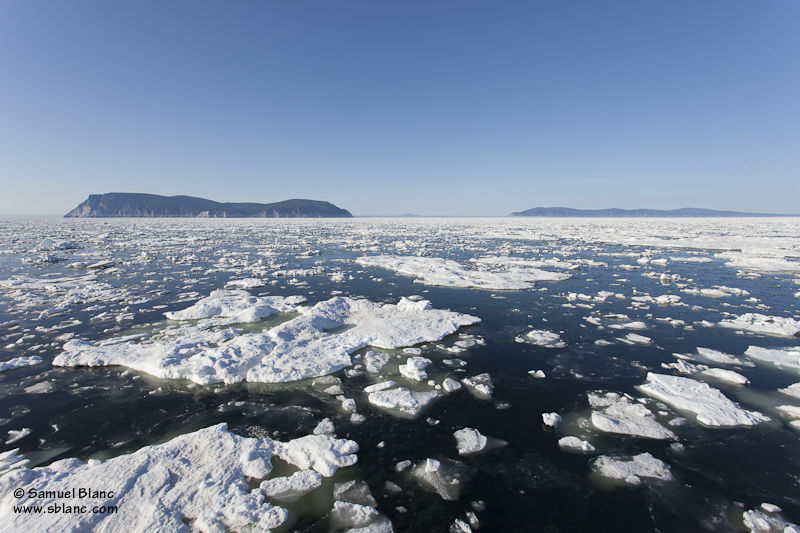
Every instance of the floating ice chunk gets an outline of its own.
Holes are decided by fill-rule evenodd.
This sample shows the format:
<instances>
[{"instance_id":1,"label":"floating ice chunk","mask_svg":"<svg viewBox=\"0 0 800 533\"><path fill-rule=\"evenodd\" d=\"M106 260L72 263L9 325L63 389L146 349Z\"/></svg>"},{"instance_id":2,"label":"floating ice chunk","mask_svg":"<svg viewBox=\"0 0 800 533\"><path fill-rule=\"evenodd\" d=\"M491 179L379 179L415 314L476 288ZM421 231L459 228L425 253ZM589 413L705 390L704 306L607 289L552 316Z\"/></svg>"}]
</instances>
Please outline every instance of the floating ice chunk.
<instances>
[{"instance_id":1,"label":"floating ice chunk","mask_svg":"<svg viewBox=\"0 0 800 533\"><path fill-rule=\"evenodd\" d=\"M562 341L559 334L544 330L533 330L516 337L516 342L526 343L549 348L563 348L567 346L566 342Z\"/></svg>"},{"instance_id":2,"label":"floating ice chunk","mask_svg":"<svg viewBox=\"0 0 800 533\"><path fill-rule=\"evenodd\" d=\"M528 373L535 378L540 379L544 379L547 375L541 370L532 370L528 371Z\"/></svg>"},{"instance_id":3,"label":"floating ice chunk","mask_svg":"<svg viewBox=\"0 0 800 533\"><path fill-rule=\"evenodd\" d=\"M397 384L392 380L386 381L371 385L364 388L364 392L371 393L379 391L389 388Z\"/></svg>"},{"instance_id":4,"label":"floating ice chunk","mask_svg":"<svg viewBox=\"0 0 800 533\"><path fill-rule=\"evenodd\" d=\"M700 424L710 427L730 427L755 425L771 420L767 416L755 411L748 411L743 409L723 395L720 391L704 383L687 378L652 373L648 373L647 378L648 382L638 387L642 392L667 403L680 410L695 413Z\"/></svg>"},{"instance_id":5,"label":"floating ice chunk","mask_svg":"<svg viewBox=\"0 0 800 533\"><path fill-rule=\"evenodd\" d=\"M30 386L24 388L24 392L32 394L40 394L47 393L53 390L53 386L52 382L48 381L43 381Z\"/></svg>"},{"instance_id":6,"label":"floating ice chunk","mask_svg":"<svg viewBox=\"0 0 800 533\"><path fill-rule=\"evenodd\" d=\"M756 313L747 313L733 319L724 319L717 324L721 327L749 331L756 333L779 336L793 337L800 332L800 322L793 319L777 316L769 316Z\"/></svg>"},{"instance_id":7,"label":"floating ice chunk","mask_svg":"<svg viewBox=\"0 0 800 533\"><path fill-rule=\"evenodd\" d=\"M644 330L648 329L647 324L641 321L636 321L620 324L613 324L609 325L609 328L614 329L621 329L640 330Z\"/></svg>"},{"instance_id":8,"label":"floating ice chunk","mask_svg":"<svg viewBox=\"0 0 800 533\"><path fill-rule=\"evenodd\" d=\"M662 363L662 367L666 369L674 369L675 373L686 375L694 374L708 367L704 365L696 365L685 361L681 359L674 363L668 363L666 364Z\"/></svg>"},{"instance_id":9,"label":"floating ice chunk","mask_svg":"<svg viewBox=\"0 0 800 533\"><path fill-rule=\"evenodd\" d=\"M420 282L430 286L459 287L473 287L492 290L519 290L532 288L535 281L560 281L570 278L570 274L556 273L536 269L520 268L512 268L503 272L490 272L465 269L459 262L439 258L404 256L384 256L360 257L356 259L357 263L367 266L373 266L390 269L400 273L422 278Z\"/></svg>"},{"instance_id":10,"label":"floating ice chunk","mask_svg":"<svg viewBox=\"0 0 800 533\"><path fill-rule=\"evenodd\" d=\"M761 257L747 254L731 252L717 254L717 257L721 257L729 260L724 266L745 270L750 270L760 272L800 272L800 262L794 261L790 261L784 258L766 257Z\"/></svg>"},{"instance_id":11,"label":"floating ice chunk","mask_svg":"<svg viewBox=\"0 0 800 533\"><path fill-rule=\"evenodd\" d=\"M337 469L355 464L359 460L355 454L359 448L358 444L354 441L334 438L328 435L309 435L285 443L275 442L275 455L303 470L312 468L325 477L331 477Z\"/></svg>"},{"instance_id":12,"label":"floating ice chunk","mask_svg":"<svg viewBox=\"0 0 800 533\"><path fill-rule=\"evenodd\" d=\"M596 451L596 448L589 442L574 436L566 436L559 439L558 443L559 447L563 449L579 451L583 453L590 453Z\"/></svg>"},{"instance_id":13,"label":"floating ice chunk","mask_svg":"<svg viewBox=\"0 0 800 533\"><path fill-rule=\"evenodd\" d=\"M8 434L8 438L5 442L5 444L11 444L22 439L27 436L31 434L31 428L24 428L20 430L9 430L7 434Z\"/></svg>"},{"instance_id":14,"label":"floating ice chunk","mask_svg":"<svg viewBox=\"0 0 800 533\"><path fill-rule=\"evenodd\" d=\"M318 473L312 470L301 470L288 477L279 477L261 482L259 487L264 493L268 497L278 500L293 500L321 486L322 482L322 476Z\"/></svg>"},{"instance_id":15,"label":"floating ice chunk","mask_svg":"<svg viewBox=\"0 0 800 533\"><path fill-rule=\"evenodd\" d=\"M321 434L330 435L335 435L335 427L333 423L328 417L320 421L313 431L313 434L318 435L323 435Z\"/></svg>"},{"instance_id":16,"label":"floating ice chunk","mask_svg":"<svg viewBox=\"0 0 800 533\"><path fill-rule=\"evenodd\" d=\"M788 405L781 405L776 408L789 417L796 419L800 419L800 406Z\"/></svg>"},{"instance_id":17,"label":"floating ice chunk","mask_svg":"<svg viewBox=\"0 0 800 533\"><path fill-rule=\"evenodd\" d=\"M751 346L745 351L745 355L756 360L771 363L778 367L791 370L796 372L800 372L800 350L795 348L783 349L771 349L755 346Z\"/></svg>"},{"instance_id":18,"label":"floating ice chunk","mask_svg":"<svg viewBox=\"0 0 800 533\"><path fill-rule=\"evenodd\" d=\"M628 344L632 344L649 345L653 343L652 338L632 333L628 333L624 338L618 339Z\"/></svg>"},{"instance_id":19,"label":"floating ice chunk","mask_svg":"<svg viewBox=\"0 0 800 533\"><path fill-rule=\"evenodd\" d=\"M698 347L697 352L701 358L711 362L729 365L749 366L753 366L753 363L743 361L733 356L720 351L702 347Z\"/></svg>"},{"instance_id":20,"label":"floating ice chunk","mask_svg":"<svg viewBox=\"0 0 800 533\"><path fill-rule=\"evenodd\" d=\"M591 421L594 427L605 432L655 439L672 439L676 438L674 433L659 423L652 412L643 404L631 401L628 397L612 392L603 393L598 391L589 393L588 398L589 403L593 410L591 417Z\"/></svg>"},{"instance_id":21,"label":"floating ice chunk","mask_svg":"<svg viewBox=\"0 0 800 533\"><path fill-rule=\"evenodd\" d=\"M379 373L383 367L390 359L390 355L386 353L376 353L372 351L369 351L365 354L364 361L367 372L372 374Z\"/></svg>"},{"instance_id":22,"label":"floating ice chunk","mask_svg":"<svg viewBox=\"0 0 800 533\"><path fill-rule=\"evenodd\" d=\"M255 322L274 313L297 311L297 305L306 301L304 296L293 296L287 297L277 296L257 297L244 290L215 290L207 297L200 300L190 307L181 311L170 312L164 313L167 318L173 320L193 320L216 317L225 317L231 319L229 323L240 323Z\"/></svg>"},{"instance_id":23,"label":"floating ice chunk","mask_svg":"<svg viewBox=\"0 0 800 533\"><path fill-rule=\"evenodd\" d=\"M490 398L493 393L494 387L491 377L488 373L485 373L470 377L463 378L461 381L473 394L480 398Z\"/></svg>"},{"instance_id":24,"label":"floating ice chunk","mask_svg":"<svg viewBox=\"0 0 800 533\"><path fill-rule=\"evenodd\" d=\"M462 388L461 383L448 377L442 381L442 387L445 392L449 393L453 392Z\"/></svg>"},{"instance_id":25,"label":"floating ice chunk","mask_svg":"<svg viewBox=\"0 0 800 533\"><path fill-rule=\"evenodd\" d=\"M399 462L395 464L395 470L398 472L402 472L413 464L410 460L404 460Z\"/></svg>"},{"instance_id":26,"label":"floating ice chunk","mask_svg":"<svg viewBox=\"0 0 800 533\"><path fill-rule=\"evenodd\" d=\"M2 372L22 367L36 365L42 363L42 358L38 356L26 356L22 357L19 357L8 360L9 361L0 362L0 372Z\"/></svg>"},{"instance_id":27,"label":"floating ice chunk","mask_svg":"<svg viewBox=\"0 0 800 533\"><path fill-rule=\"evenodd\" d=\"M471 472L465 465L457 461L446 459L438 460L430 458L415 465L412 471L413 477L426 489L438 493L443 500L457 501L465 487L467 481L469 481Z\"/></svg>"},{"instance_id":28,"label":"floating ice chunk","mask_svg":"<svg viewBox=\"0 0 800 533\"><path fill-rule=\"evenodd\" d=\"M457 447L459 455L470 455L481 451L487 446L488 439L477 430L472 428L465 428L455 432L454 435L457 442Z\"/></svg>"},{"instance_id":29,"label":"floating ice chunk","mask_svg":"<svg viewBox=\"0 0 800 533\"><path fill-rule=\"evenodd\" d=\"M744 386L749 384L751 382L746 377L736 372L728 370L716 368L710 368L701 372L701 374L724 381L735 384Z\"/></svg>"},{"instance_id":30,"label":"floating ice chunk","mask_svg":"<svg viewBox=\"0 0 800 533\"><path fill-rule=\"evenodd\" d=\"M396 389L386 390L370 393L368 397L369 402L377 406L392 409L397 409L405 413L413 416L417 415L420 411L441 394L435 391L424 392L420 391L414 391L401 387Z\"/></svg>"},{"instance_id":31,"label":"floating ice chunk","mask_svg":"<svg viewBox=\"0 0 800 533\"><path fill-rule=\"evenodd\" d=\"M762 503L762 510L755 509L744 512L743 517L744 524L751 533L792 533L800 531L797 525L788 523L779 516L780 508L776 506L778 511L769 511L763 507ZM768 507L772 504L766 504Z\"/></svg>"},{"instance_id":32,"label":"floating ice chunk","mask_svg":"<svg viewBox=\"0 0 800 533\"><path fill-rule=\"evenodd\" d=\"M72 340L64 345L64 352L55 358L53 364L57 366L89 366L122 365L165 378L191 380L201 384L220 382L235 383L246 379L252 382L286 382L330 374L352 364L349 354L368 345L391 349L440 339L462 326L479 322L477 317L446 311L432 309L427 301L413 302L403 299L397 304L379 304L365 300L336 297L304 310L302 315L262 333L252 333L219 339L222 334L188 327L149 344L125 343L113 346L94 346L87 342ZM213 301L208 301L209 307L195 308L191 316L219 313ZM356 325L340 334L325 331L348 324ZM258 300L253 306L258 308L263 300Z\"/></svg>"},{"instance_id":33,"label":"floating ice chunk","mask_svg":"<svg viewBox=\"0 0 800 533\"><path fill-rule=\"evenodd\" d=\"M427 365L431 363L431 360L423 357L408 357L406 364L399 365L398 370L403 376L411 380L420 381L426 380L428 376L425 369Z\"/></svg>"},{"instance_id":34,"label":"floating ice chunk","mask_svg":"<svg viewBox=\"0 0 800 533\"><path fill-rule=\"evenodd\" d=\"M542 417L543 423L547 426L554 428L558 426L562 422L562 417L557 413L542 413Z\"/></svg>"},{"instance_id":35,"label":"floating ice chunk","mask_svg":"<svg viewBox=\"0 0 800 533\"><path fill-rule=\"evenodd\" d=\"M245 477L264 478L271 470L270 458L273 454L273 440L240 437L227 431L225 423L178 437L164 444L145 447L132 454L119 456L102 463L87 464L75 459L59 460L46 467L11 472L0 479L0 498L7 501L15 489L45 488L54 493L78 487L91 487L114 494L104 499L105 504L118 506L118 512L105 514L65 513L43 514L37 517L35 529L43 531L142 531L181 530L186 528L184 520L189 519L202 524L214 524L215 530L273 529L284 522L289 514L285 510L264 502L260 491L250 492ZM10 507L0 509L4 525L8 530L25 531L31 529L30 517L12 513ZM39 505L65 504L69 502L44 497Z\"/></svg>"},{"instance_id":36,"label":"floating ice chunk","mask_svg":"<svg viewBox=\"0 0 800 533\"><path fill-rule=\"evenodd\" d=\"M250 289L262 287L266 286L267 281L261 278L257 278L251 277L252 278L237 279L228 281L225 285L227 286L238 287L242 289Z\"/></svg>"},{"instance_id":37,"label":"floating ice chunk","mask_svg":"<svg viewBox=\"0 0 800 533\"><path fill-rule=\"evenodd\" d=\"M800 399L800 383L796 383L782 389L778 389L778 392Z\"/></svg>"},{"instance_id":38,"label":"floating ice chunk","mask_svg":"<svg viewBox=\"0 0 800 533\"><path fill-rule=\"evenodd\" d=\"M666 481L670 481L674 479L669 466L646 452L629 458L617 458L606 456L601 456L594 460L591 466L592 470L601 476L633 485L641 485L644 478Z\"/></svg>"}]
</instances>

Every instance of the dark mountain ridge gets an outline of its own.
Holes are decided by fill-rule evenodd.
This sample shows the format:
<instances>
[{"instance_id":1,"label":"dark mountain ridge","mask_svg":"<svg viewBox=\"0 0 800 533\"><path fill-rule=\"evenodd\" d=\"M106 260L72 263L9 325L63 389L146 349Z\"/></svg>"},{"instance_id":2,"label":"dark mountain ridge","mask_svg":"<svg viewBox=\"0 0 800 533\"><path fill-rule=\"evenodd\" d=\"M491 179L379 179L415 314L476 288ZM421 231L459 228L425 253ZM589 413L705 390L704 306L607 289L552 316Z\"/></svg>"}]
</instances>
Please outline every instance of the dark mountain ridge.
<instances>
[{"instance_id":1,"label":"dark mountain ridge","mask_svg":"<svg viewBox=\"0 0 800 533\"><path fill-rule=\"evenodd\" d=\"M730 211L721 211L698 208L685 208L670 210L660 210L644 209L630 210L613 208L596 210L587 210L559 207L538 207L519 212L513 212L508 216L553 217L571 217L612 218L616 217L623 218L656 218L660 217L671 218L706 217L774 217L797 216L793 215L749 213Z\"/></svg>"},{"instance_id":2,"label":"dark mountain ridge","mask_svg":"<svg viewBox=\"0 0 800 533\"><path fill-rule=\"evenodd\" d=\"M280 202L266 204L246 202L242 203L222 203L200 198L182 195L167 197L158 195L138 193L109 193L89 196L87 200L65 215L65 218L122 217L186 217L209 218L247 218L251 217L270 218L307 218L352 217L351 213L328 202L302 199L293 199Z\"/></svg>"}]
</instances>

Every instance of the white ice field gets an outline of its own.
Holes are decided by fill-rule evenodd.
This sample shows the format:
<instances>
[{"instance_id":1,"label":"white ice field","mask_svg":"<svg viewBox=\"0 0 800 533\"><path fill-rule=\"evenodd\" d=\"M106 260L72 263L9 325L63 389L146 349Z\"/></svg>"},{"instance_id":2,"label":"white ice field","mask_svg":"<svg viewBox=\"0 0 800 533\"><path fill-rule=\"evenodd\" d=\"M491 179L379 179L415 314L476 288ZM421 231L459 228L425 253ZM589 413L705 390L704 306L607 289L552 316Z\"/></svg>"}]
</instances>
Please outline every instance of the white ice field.
<instances>
[{"instance_id":1,"label":"white ice field","mask_svg":"<svg viewBox=\"0 0 800 533\"><path fill-rule=\"evenodd\" d=\"M511 531L515 529L797 531L800 448L800 219L543 219L190 220L186 219L0 219L0 417L4 446L0 451L0 531L155 531ZM98 498L77 498L69 491L88 487L104 493ZM637 509L626 491L642 491Z\"/></svg>"}]
</instances>

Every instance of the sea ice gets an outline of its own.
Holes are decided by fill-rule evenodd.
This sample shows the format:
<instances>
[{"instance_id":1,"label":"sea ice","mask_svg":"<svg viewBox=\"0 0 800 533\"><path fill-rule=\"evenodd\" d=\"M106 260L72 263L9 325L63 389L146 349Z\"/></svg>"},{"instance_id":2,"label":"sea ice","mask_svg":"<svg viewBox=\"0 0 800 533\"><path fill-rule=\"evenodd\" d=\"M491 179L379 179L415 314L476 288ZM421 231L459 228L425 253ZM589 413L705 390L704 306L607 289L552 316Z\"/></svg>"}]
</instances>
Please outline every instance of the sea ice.
<instances>
[{"instance_id":1,"label":"sea ice","mask_svg":"<svg viewBox=\"0 0 800 533\"><path fill-rule=\"evenodd\" d=\"M312 464L324 475L331 476L337 467L355 464L357 447L354 442L314 436L314 446L308 446L307 437L286 443L265 439L245 438L229 432L225 423L177 437L164 444L145 447L131 454L119 456L102 463L95 461L84 463L76 459L64 459L42 468L16 470L0 478L0 516L6 531L24 531L33 528L42 531L139 531L184 530L186 519L193 520L196 528L205 531L272 529L284 522L288 516L287 511L264 502L262 492L249 490L245 478L265 478L272 470L271 457L277 455L306 465L306 469ZM106 491L106 496L97 504L117 506L117 513L56 513L37 515L34 519L11 511L17 500L9 497L14 489L45 488L49 491L66 491L77 487L90 487ZM68 503L60 499L41 497L36 500L43 506ZM298 454L307 459L300 462Z\"/></svg>"},{"instance_id":2,"label":"sea ice","mask_svg":"<svg viewBox=\"0 0 800 533\"><path fill-rule=\"evenodd\" d=\"M752 359L773 364L778 367L791 370L795 372L800 372L800 350L795 348L783 349L771 349L755 346L751 346L745 351L745 355Z\"/></svg>"},{"instance_id":3,"label":"sea ice","mask_svg":"<svg viewBox=\"0 0 800 533\"><path fill-rule=\"evenodd\" d=\"M230 320L225 322L230 324L255 322L274 313L298 311L297 305L307 301L304 296L277 296L257 297L244 290L215 290L207 297L200 300L190 307L181 311L170 312L164 313L167 318L173 320L194 320L217 317L224 317Z\"/></svg>"},{"instance_id":4,"label":"sea ice","mask_svg":"<svg viewBox=\"0 0 800 533\"><path fill-rule=\"evenodd\" d=\"M442 499L453 501L458 500L469 478L469 469L460 462L446 459L440 460L430 458L415 465L412 471L412 475L424 488L437 492Z\"/></svg>"},{"instance_id":5,"label":"sea ice","mask_svg":"<svg viewBox=\"0 0 800 533\"><path fill-rule=\"evenodd\" d=\"M441 395L435 391L422 392L424 391L413 391L399 386L398 388L370 393L368 397L369 402L377 406L392 409L397 409L409 415L415 416L432 401Z\"/></svg>"},{"instance_id":6,"label":"sea ice","mask_svg":"<svg viewBox=\"0 0 800 533\"><path fill-rule=\"evenodd\" d=\"M592 470L601 476L633 485L641 485L644 478L666 481L674 479L670 469L666 464L646 452L629 458L617 458L606 456L601 456L594 460L591 466Z\"/></svg>"},{"instance_id":7,"label":"sea ice","mask_svg":"<svg viewBox=\"0 0 800 533\"><path fill-rule=\"evenodd\" d=\"M779 336L793 337L800 332L800 322L793 319L777 316L769 316L756 313L747 313L732 319L725 319L719 322L718 326L727 328L748 331L756 333Z\"/></svg>"},{"instance_id":8,"label":"sea ice","mask_svg":"<svg viewBox=\"0 0 800 533\"><path fill-rule=\"evenodd\" d=\"M549 348L563 348L567 346L566 342L562 341L559 334L544 330L532 330L515 338L516 342L526 343Z\"/></svg>"},{"instance_id":9,"label":"sea ice","mask_svg":"<svg viewBox=\"0 0 800 533\"><path fill-rule=\"evenodd\" d=\"M534 283L540 281L560 281L570 278L570 274L556 273L536 269L520 268L512 268L503 272L493 272L473 270L468 270L456 261L438 258L405 256L383 256L358 257L355 262L363 265L385 268L401 273L421 278L420 282L430 286L459 287L472 287L493 290L519 290L532 288Z\"/></svg>"},{"instance_id":10,"label":"sea ice","mask_svg":"<svg viewBox=\"0 0 800 533\"><path fill-rule=\"evenodd\" d=\"M778 392L800 399L800 383L795 383L785 388L777 390Z\"/></svg>"},{"instance_id":11,"label":"sea ice","mask_svg":"<svg viewBox=\"0 0 800 533\"><path fill-rule=\"evenodd\" d=\"M701 371L701 374L715 378L724 381L739 385L747 385L751 382L746 377L736 372L728 370L716 368L712 368Z\"/></svg>"},{"instance_id":12,"label":"sea ice","mask_svg":"<svg viewBox=\"0 0 800 533\"><path fill-rule=\"evenodd\" d=\"M583 453L590 453L596 451L596 448L589 442L574 436L566 436L559 439L558 444L560 448L567 450L572 450L579 451Z\"/></svg>"},{"instance_id":13,"label":"sea ice","mask_svg":"<svg viewBox=\"0 0 800 533\"><path fill-rule=\"evenodd\" d=\"M647 383L637 387L643 392L667 403L680 410L692 412L696 414L698 422L709 427L730 427L756 425L771 419L756 411L748 411L743 409L723 395L720 391L704 383L688 378L651 373L647 373Z\"/></svg>"},{"instance_id":14,"label":"sea ice","mask_svg":"<svg viewBox=\"0 0 800 533\"><path fill-rule=\"evenodd\" d=\"M264 332L239 335L234 331L222 332L205 331L199 327L188 327L175 331L167 331L163 337L148 343L128 342L111 346L100 346L73 339L63 346L64 351L53 360L54 366L92 366L119 365L143 371L159 377L175 379L188 379L201 384L220 382L235 383L245 379L251 382L285 382L326 375L352 364L349 354L368 345L390 349L438 340L463 326L479 322L478 317L447 311L432 309L428 301L412 302L404 298L397 304L379 304L366 300L335 297L309 308L298 308L302 315ZM238 316L252 316L239 305L240 298L249 300L250 295L238 294L231 303L217 306L214 299L199 307L192 306L190 316L208 315L232 308ZM336 334L325 331L345 325L354 324L352 328ZM252 306L266 313L263 300L257 298Z\"/></svg>"},{"instance_id":15,"label":"sea ice","mask_svg":"<svg viewBox=\"0 0 800 533\"><path fill-rule=\"evenodd\" d=\"M547 426L554 428L558 426L562 422L562 417L557 413L542 413L542 417L543 423Z\"/></svg>"},{"instance_id":16,"label":"sea ice","mask_svg":"<svg viewBox=\"0 0 800 533\"><path fill-rule=\"evenodd\" d=\"M24 357L19 357L8 360L9 361L0 362L0 372L2 372L22 367L36 365L42 363L42 358L38 356L22 356Z\"/></svg>"},{"instance_id":17,"label":"sea ice","mask_svg":"<svg viewBox=\"0 0 800 533\"><path fill-rule=\"evenodd\" d=\"M674 433L659 423L652 412L644 405L638 402L631 401L628 397L612 392L605 393L598 391L588 393L588 400L592 410L591 421L593 426L602 431L612 433L655 439L672 439L676 438Z\"/></svg>"},{"instance_id":18,"label":"sea ice","mask_svg":"<svg viewBox=\"0 0 800 533\"><path fill-rule=\"evenodd\" d=\"M488 439L477 430L472 428L465 428L455 432L454 435L457 442L457 447L459 455L470 455L481 451L487 446Z\"/></svg>"},{"instance_id":19,"label":"sea ice","mask_svg":"<svg viewBox=\"0 0 800 533\"><path fill-rule=\"evenodd\" d=\"M425 369L432 361L429 359L421 357L409 357L404 365L399 365L398 370L403 376L411 380L418 381L425 381L428 376Z\"/></svg>"},{"instance_id":20,"label":"sea ice","mask_svg":"<svg viewBox=\"0 0 800 533\"><path fill-rule=\"evenodd\" d=\"M267 497L278 500L289 501L296 499L322 485L322 476L317 472L313 470L301 470L288 477L278 477L273 479L262 481L259 487Z\"/></svg>"}]
</instances>

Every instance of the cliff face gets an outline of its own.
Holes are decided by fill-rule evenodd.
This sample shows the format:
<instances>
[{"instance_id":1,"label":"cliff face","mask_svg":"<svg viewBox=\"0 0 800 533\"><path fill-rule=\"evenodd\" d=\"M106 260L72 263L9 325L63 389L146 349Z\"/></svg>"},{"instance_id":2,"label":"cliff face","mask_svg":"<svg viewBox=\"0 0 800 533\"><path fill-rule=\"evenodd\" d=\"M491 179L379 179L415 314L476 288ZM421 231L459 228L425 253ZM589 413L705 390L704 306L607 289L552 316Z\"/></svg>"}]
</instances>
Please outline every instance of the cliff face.
<instances>
[{"instance_id":1,"label":"cliff face","mask_svg":"<svg viewBox=\"0 0 800 533\"><path fill-rule=\"evenodd\" d=\"M352 217L349 212L328 202L311 200L294 199L270 204L246 203L222 203L200 198L185 196L166 197L157 195L132 193L110 193L92 196L64 216L72 218L107 217L191 217L214 218L242 218L246 217L297 218Z\"/></svg>"}]
</instances>

